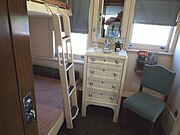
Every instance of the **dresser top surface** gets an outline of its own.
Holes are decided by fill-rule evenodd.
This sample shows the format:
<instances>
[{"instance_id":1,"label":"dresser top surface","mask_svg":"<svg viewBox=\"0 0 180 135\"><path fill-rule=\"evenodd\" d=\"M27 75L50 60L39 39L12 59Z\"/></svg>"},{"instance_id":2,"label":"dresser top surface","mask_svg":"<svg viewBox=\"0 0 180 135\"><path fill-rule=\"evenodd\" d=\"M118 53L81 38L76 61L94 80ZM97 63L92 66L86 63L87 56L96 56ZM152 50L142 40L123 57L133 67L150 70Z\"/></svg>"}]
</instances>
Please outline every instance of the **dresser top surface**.
<instances>
[{"instance_id":1,"label":"dresser top surface","mask_svg":"<svg viewBox=\"0 0 180 135\"><path fill-rule=\"evenodd\" d=\"M98 56L101 57L115 57L128 58L126 51L127 50L122 50L119 52L115 52L112 50L106 51L106 52L102 49L104 48L100 48L94 49L94 47L91 47L87 50L86 55Z\"/></svg>"}]
</instances>

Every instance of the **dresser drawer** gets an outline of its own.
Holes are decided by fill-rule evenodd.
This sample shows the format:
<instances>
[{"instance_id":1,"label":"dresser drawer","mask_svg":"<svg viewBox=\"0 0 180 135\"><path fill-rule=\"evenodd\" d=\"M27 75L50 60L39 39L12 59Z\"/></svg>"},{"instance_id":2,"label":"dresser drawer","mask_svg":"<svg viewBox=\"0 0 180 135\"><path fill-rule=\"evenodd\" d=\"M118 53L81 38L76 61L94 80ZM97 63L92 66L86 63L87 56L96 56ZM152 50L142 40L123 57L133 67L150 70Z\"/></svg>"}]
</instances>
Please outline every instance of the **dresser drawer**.
<instances>
[{"instance_id":1,"label":"dresser drawer","mask_svg":"<svg viewBox=\"0 0 180 135\"><path fill-rule=\"evenodd\" d=\"M124 60L119 58L113 58L99 57L89 56L88 59L88 63L94 63L103 64L107 64L119 66L123 66L124 62Z\"/></svg>"},{"instance_id":2,"label":"dresser drawer","mask_svg":"<svg viewBox=\"0 0 180 135\"><path fill-rule=\"evenodd\" d=\"M112 67L108 68L110 67L105 67L101 68L103 67L98 67L91 65L92 66L88 66L87 71L87 76L101 77L106 78L112 79L116 79L120 80L121 79L122 71L122 67L119 67L119 68L118 72L117 70L113 70L113 69Z\"/></svg>"},{"instance_id":3,"label":"dresser drawer","mask_svg":"<svg viewBox=\"0 0 180 135\"><path fill-rule=\"evenodd\" d=\"M101 92L103 93L98 92L86 91L86 97L87 99L96 100L97 102L97 100L111 103L117 103L118 99L118 95L116 94L109 94L105 93Z\"/></svg>"},{"instance_id":4,"label":"dresser drawer","mask_svg":"<svg viewBox=\"0 0 180 135\"><path fill-rule=\"evenodd\" d=\"M119 91L120 84L116 82L113 82L114 80L110 82L106 80L100 79L98 80L97 78L96 80L94 79L88 78L87 81L87 86L86 84L87 88L91 88L105 90L112 91L116 92Z\"/></svg>"}]
</instances>

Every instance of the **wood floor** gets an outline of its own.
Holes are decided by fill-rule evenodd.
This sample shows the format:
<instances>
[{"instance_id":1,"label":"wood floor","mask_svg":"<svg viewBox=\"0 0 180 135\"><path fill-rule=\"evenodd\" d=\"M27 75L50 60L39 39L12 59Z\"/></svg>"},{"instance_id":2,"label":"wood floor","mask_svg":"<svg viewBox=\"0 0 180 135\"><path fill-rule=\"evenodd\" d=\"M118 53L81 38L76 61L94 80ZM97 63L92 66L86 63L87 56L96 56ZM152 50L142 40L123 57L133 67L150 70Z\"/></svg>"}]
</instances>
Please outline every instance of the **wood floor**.
<instances>
[{"instance_id":1,"label":"wood floor","mask_svg":"<svg viewBox=\"0 0 180 135\"><path fill-rule=\"evenodd\" d=\"M36 99L37 115L38 125L39 135L44 135L48 134L48 133L63 111L63 106L62 89L60 84L60 80L50 78L34 75L34 79L35 93Z\"/></svg>"}]
</instances>

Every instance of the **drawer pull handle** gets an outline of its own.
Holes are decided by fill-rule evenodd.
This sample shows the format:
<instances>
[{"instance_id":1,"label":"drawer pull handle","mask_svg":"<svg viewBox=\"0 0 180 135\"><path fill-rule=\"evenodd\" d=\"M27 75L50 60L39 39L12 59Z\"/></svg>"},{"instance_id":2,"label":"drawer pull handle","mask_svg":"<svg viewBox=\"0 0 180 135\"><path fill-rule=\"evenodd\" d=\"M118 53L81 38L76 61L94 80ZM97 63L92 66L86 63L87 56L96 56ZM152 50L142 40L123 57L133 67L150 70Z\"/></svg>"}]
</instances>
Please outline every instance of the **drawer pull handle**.
<instances>
[{"instance_id":1,"label":"drawer pull handle","mask_svg":"<svg viewBox=\"0 0 180 135\"><path fill-rule=\"evenodd\" d=\"M93 94L89 93L89 97L92 97L92 95Z\"/></svg>"},{"instance_id":2,"label":"drawer pull handle","mask_svg":"<svg viewBox=\"0 0 180 135\"><path fill-rule=\"evenodd\" d=\"M94 73L94 70L90 70L91 73Z\"/></svg>"},{"instance_id":3,"label":"drawer pull handle","mask_svg":"<svg viewBox=\"0 0 180 135\"><path fill-rule=\"evenodd\" d=\"M105 69L102 70L105 71Z\"/></svg>"},{"instance_id":4,"label":"drawer pull handle","mask_svg":"<svg viewBox=\"0 0 180 135\"><path fill-rule=\"evenodd\" d=\"M113 100L114 100L114 96L111 96L110 99Z\"/></svg>"},{"instance_id":5,"label":"drawer pull handle","mask_svg":"<svg viewBox=\"0 0 180 135\"><path fill-rule=\"evenodd\" d=\"M116 77L118 74L116 73L112 74Z\"/></svg>"},{"instance_id":6,"label":"drawer pull handle","mask_svg":"<svg viewBox=\"0 0 180 135\"><path fill-rule=\"evenodd\" d=\"M116 86L117 85L112 85L112 89L113 87L115 90Z\"/></svg>"},{"instance_id":7,"label":"drawer pull handle","mask_svg":"<svg viewBox=\"0 0 180 135\"><path fill-rule=\"evenodd\" d=\"M93 85L93 82L88 83L91 85Z\"/></svg>"},{"instance_id":8,"label":"drawer pull handle","mask_svg":"<svg viewBox=\"0 0 180 135\"><path fill-rule=\"evenodd\" d=\"M115 60L115 63L118 64L121 62L119 60Z\"/></svg>"},{"instance_id":9,"label":"drawer pull handle","mask_svg":"<svg viewBox=\"0 0 180 135\"><path fill-rule=\"evenodd\" d=\"M92 61L95 61L95 58L91 58Z\"/></svg>"},{"instance_id":10,"label":"drawer pull handle","mask_svg":"<svg viewBox=\"0 0 180 135\"><path fill-rule=\"evenodd\" d=\"M104 83L104 81L101 82Z\"/></svg>"},{"instance_id":11,"label":"drawer pull handle","mask_svg":"<svg viewBox=\"0 0 180 135\"><path fill-rule=\"evenodd\" d=\"M104 62L106 62L106 59L104 59Z\"/></svg>"},{"instance_id":12,"label":"drawer pull handle","mask_svg":"<svg viewBox=\"0 0 180 135\"><path fill-rule=\"evenodd\" d=\"M100 93L100 95L103 95L103 93Z\"/></svg>"}]
</instances>

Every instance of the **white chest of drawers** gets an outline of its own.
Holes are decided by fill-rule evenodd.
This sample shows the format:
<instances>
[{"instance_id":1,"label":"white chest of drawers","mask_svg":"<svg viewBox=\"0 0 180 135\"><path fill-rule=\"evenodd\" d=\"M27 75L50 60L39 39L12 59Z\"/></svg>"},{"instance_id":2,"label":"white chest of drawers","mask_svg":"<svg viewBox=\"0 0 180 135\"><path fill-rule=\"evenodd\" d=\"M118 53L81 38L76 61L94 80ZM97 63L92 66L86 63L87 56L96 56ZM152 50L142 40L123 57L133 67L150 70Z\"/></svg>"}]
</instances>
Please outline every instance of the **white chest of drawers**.
<instances>
[{"instance_id":1,"label":"white chest of drawers","mask_svg":"<svg viewBox=\"0 0 180 135\"><path fill-rule=\"evenodd\" d=\"M122 50L118 53L103 53L102 49L94 50L94 48L89 48L86 54L85 53L84 64L83 87L82 109L82 116L86 116L86 109L88 105L95 105L107 107L111 108L114 112L113 118L113 122L117 122L118 118L121 100L122 93L126 70L127 62L128 58L125 50Z\"/></svg>"}]
</instances>

